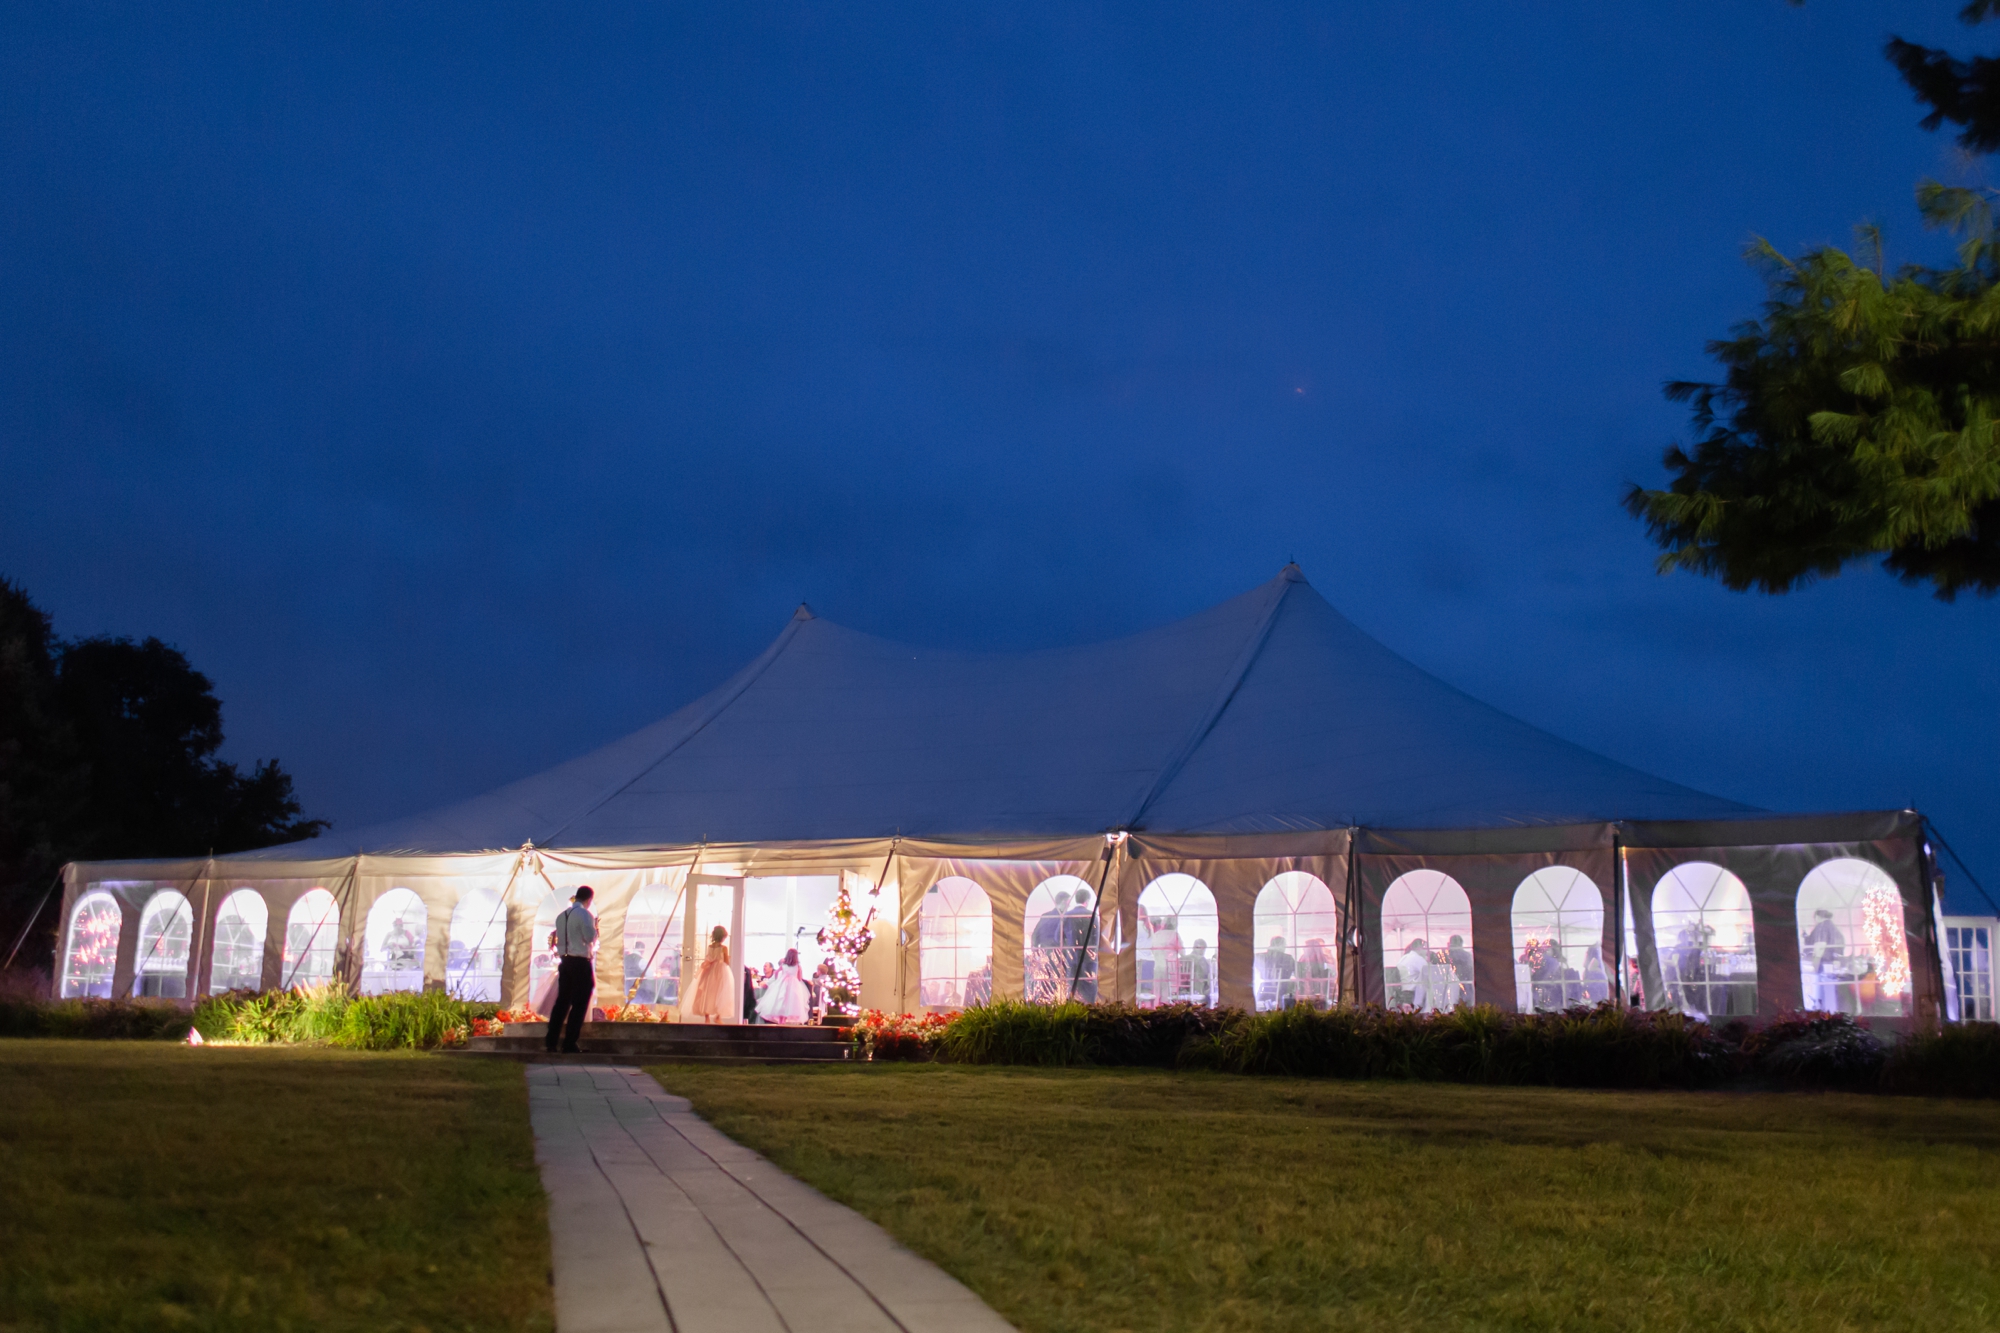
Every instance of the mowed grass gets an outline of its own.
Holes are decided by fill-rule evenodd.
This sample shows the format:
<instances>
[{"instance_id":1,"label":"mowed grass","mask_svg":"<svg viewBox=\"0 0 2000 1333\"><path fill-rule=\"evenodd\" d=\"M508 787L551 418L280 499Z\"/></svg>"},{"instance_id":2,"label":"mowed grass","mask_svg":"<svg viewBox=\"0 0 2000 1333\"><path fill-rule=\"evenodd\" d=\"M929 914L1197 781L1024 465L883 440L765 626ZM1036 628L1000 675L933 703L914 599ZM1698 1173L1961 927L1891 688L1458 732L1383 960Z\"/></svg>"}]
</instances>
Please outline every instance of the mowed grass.
<instances>
[{"instance_id":1,"label":"mowed grass","mask_svg":"<svg viewBox=\"0 0 2000 1333\"><path fill-rule=\"evenodd\" d=\"M545 1204L534 1159L521 1067L410 1053L359 1053L303 1048L191 1048L154 1042L0 1041L0 1330L516 1330L552 1328Z\"/></svg>"},{"instance_id":2,"label":"mowed grass","mask_svg":"<svg viewBox=\"0 0 2000 1333\"><path fill-rule=\"evenodd\" d=\"M1123 1330L1772 1330L1991 1330L2000 1326L2000 1104L1853 1096L1611 1093L1430 1084L1307 1081L1125 1070L1087 1071L880 1065L855 1069L661 1068L653 1072L725 1132L876 1221L958 1277L1029 1333Z\"/></svg>"}]
</instances>

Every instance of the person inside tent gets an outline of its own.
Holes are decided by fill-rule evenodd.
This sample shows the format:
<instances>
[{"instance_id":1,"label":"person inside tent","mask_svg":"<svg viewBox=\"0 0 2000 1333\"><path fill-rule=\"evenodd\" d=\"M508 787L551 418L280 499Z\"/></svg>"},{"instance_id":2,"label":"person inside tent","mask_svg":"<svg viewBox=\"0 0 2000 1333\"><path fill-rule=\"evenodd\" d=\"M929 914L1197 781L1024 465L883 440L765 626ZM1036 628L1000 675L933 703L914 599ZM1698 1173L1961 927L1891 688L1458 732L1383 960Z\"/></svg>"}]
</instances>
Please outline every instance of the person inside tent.
<instances>
[{"instance_id":1,"label":"person inside tent","mask_svg":"<svg viewBox=\"0 0 2000 1333\"><path fill-rule=\"evenodd\" d=\"M1085 1003L1095 1002L1097 993L1094 963L1097 950L1096 917L1092 904L1092 896L1088 890L1078 889L1063 922L1063 993Z\"/></svg>"},{"instance_id":2,"label":"person inside tent","mask_svg":"<svg viewBox=\"0 0 2000 1333\"><path fill-rule=\"evenodd\" d=\"M418 965L416 942L403 917L397 916L384 939L383 947L385 968L390 971L414 970Z\"/></svg>"},{"instance_id":3,"label":"person inside tent","mask_svg":"<svg viewBox=\"0 0 2000 1333\"><path fill-rule=\"evenodd\" d=\"M1288 949L1283 935L1273 935L1266 952L1258 959L1257 970L1258 998L1267 1007L1290 1007L1296 995L1296 979L1297 966Z\"/></svg>"},{"instance_id":4,"label":"person inside tent","mask_svg":"<svg viewBox=\"0 0 2000 1333\"><path fill-rule=\"evenodd\" d=\"M1323 1004L1332 1004L1337 963L1323 938L1315 937L1307 940L1300 957L1297 978L1299 994L1301 998Z\"/></svg>"},{"instance_id":5,"label":"person inside tent","mask_svg":"<svg viewBox=\"0 0 2000 1333\"><path fill-rule=\"evenodd\" d=\"M1417 936L1406 943L1405 951L1398 960L1397 969L1401 987L1401 1003L1417 1010L1433 1007L1428 982L1431 969L1427 941Z\"/></svg>"},{"instance_id":6,"label":"person inside tent","mask_svg":"<svg viewBox=\"0 0 2000 1333\"><path fill-rule=\"evenodd\" d=\"M1582 976L1583 991L1587 1002L1593 1004L1601 1003L1609 998L1608 978L1602 957L1600 945L1590 945L1586 951Z\"/></svg>"},{"instance_id":7,"label":"person inside tent","mask_svg":"<svg viewBox=\"0 0 2000 1333\"><path fill-rule=\"evenodd\" d=\"M1030 999L1037 1002L1053 1002L1063 997L1066 987L1060 961L1065 919L1068 913L1071 896L1066 890L1054 894L1051 908L1037 920L1030 938L1032 953L1030 973L1028 980Z\"/></svg>"},{"instance_id":8,"label":"person inside tent","mask_svg":"<svg viewBox=\"0 0 2000 1333\"><path fill-rule=\"evenodd\" d=\"M1841 1008L1838 984L1846 951L1844 935L1835 924L1831 910L1819 909L1814 912L1814 924L1802 938L1802 952L1811 980L1805 998L1808 1008L1834 1013Z\"/></svg>"},{"instance_id":9,"label":"person inside tent","mask_svg":"<svg viewBox=\"0 0 2000 1333\"><path fill-rule=\"evenodd\" d=\"M1212 1002L1212 961L1206 953L1207 943L1198 938L1192 944L1187 962L1189 999L1198 1004L1208 1004Z\"/></svg>"},{"instance_id":10,"label":"person inside tent","mask_svg":"<svg viewBox=\"0 0 2000 1333\"><path fill-rule=\"evenodd\" d=\"M1448 940L1448 955L1456 987L1450 1004L1455 1005L1459 1000L1473 993L1473 956L1461 935L1453 934ZM1560 969L1560 957L1558 953L1557 965Z\"/></svg>"},{"instance_id":11,"label":"person inside tent","mask_svg":"<svg viewBox=\"0 0 2000 1333\"><path fill-rule=\"evenodd\" d=\"M811 1005L809 989L803 975L797 948L788 951L764 993L758 1009L762 1020L769 1023L802 1024L809 1021Z\"/></svg>"}]
</instances>

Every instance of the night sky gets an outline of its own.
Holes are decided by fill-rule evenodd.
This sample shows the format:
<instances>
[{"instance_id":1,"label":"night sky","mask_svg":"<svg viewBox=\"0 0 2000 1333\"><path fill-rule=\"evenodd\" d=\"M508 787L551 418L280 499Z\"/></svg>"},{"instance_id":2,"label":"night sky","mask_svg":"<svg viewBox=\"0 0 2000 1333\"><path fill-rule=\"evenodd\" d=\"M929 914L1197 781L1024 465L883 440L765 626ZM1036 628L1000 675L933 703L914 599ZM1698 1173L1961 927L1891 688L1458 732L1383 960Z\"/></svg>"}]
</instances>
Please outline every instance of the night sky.
<instances>
[{"instance_id":1,"label":"night sky","mask_svg":"<svg viewBox=\"0 0 2000 1333\"><path fill-rule=\"evenodd\" d=\"M348 829L474 793L575 754L671 711L757 653L801 600L842 624L928 644L1009 650L1108 638L1189 613L1271 577L1288 559L1360 626L1450 683L1563 736L1681 782L1776 810L1922 807L1988 882L2000 879L2000 604L1943 605L1868 567L1781 599L1653 573L1654 551L1618 503L1624 482L1660 483L1659 451L1688 428L1659 385L1712 372L1702 345L1754 311L1763 289L1739 253L1756 233L1787 249L1847 241L1854 222L1881 220L1893 262L1944 256L1910 203L1919 178L1981 179L1922 114L1879 53L1886 34L1985 50L1948 3L1096 7L749 5L0 9L0 571L25 583L64 634L159 634L217 681L234 758L281 757L309 811Z\"/></svg>"}]
</instances>

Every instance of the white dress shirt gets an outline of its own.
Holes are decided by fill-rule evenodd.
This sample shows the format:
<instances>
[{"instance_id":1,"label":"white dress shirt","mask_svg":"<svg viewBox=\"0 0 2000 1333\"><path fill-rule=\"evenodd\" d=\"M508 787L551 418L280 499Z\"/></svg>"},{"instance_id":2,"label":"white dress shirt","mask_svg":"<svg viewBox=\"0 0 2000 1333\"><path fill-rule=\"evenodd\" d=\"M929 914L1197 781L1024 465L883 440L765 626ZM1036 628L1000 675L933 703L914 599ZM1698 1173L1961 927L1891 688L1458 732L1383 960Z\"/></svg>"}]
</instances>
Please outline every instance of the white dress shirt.
<instances>
[{"instance_id":1,"label":"white dress shirt","mask_svg":"<svg viewBox=\"0 0 2000 1333\"><path fill-rule=\"evenodd\" d=\"M598 938L598 929L594 916L581 905L573 904L557 915L555 922L556 953L562 957L589 957L593 946Z\"/></svg>"}]
</instances>

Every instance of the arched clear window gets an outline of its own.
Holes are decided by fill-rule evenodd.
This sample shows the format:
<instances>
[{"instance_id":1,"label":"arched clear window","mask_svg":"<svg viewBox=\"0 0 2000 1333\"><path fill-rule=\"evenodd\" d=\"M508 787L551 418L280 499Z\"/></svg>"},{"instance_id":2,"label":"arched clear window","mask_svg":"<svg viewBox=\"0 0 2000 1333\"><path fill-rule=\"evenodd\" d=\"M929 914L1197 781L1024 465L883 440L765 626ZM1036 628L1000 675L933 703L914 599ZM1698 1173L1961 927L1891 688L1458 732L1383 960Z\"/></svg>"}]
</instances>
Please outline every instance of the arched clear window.
<instances>
[{"instance_id":1,"label":"arched clear window","mask_svg":"<svg viewBox=\"0 0 2000 1333\"><path fill-rule=\"evenodd\" d=\"M1892 878L1880 867L1859 859L1839 858L1816 866L1803 880L1796 899L1804 1006L1808 1010L1900 1018L1910 1013L1912 980L1906 939L1903 898Z\"/></svg>"},{"instance_id":2,"label":"arched clear window","mask_svg":"<svg viewBox=\"0 0 2000 1333\"><path fill-rule=\"evenodd\" d=\"M263 960L269 910L261 895L253 889L240 888L223 899L216 916L209 988L212 993L234 990L262 990Z\"/></svg>"},{"instance_id":3,"label":"arched clear window","mask_svg":"<svg viewBox=\"0 0 2000 1333\"><path fill-rule=\"evenodd\" d=\"M143 997L186 998L192 928L192 911L188 900L176 890L160 890L148 901L141 915L134 993Z\"/></svg>"},{"instance_id":4,"label":"arched clear window","mask_svg":"<svg viewBox=\"0 0 2000 1333\"><path fill-rule=\"evenodd\" d=\"M1385 999L1389 1006L1438 1011L1475 1003L1470 903L1464 890L1449 874L1421 868L1399 876L1385 891L1382 909Z\"/></svg>"},{"instance_id":5,"label":"arched clear window","mask_svg":"<svg viewBox=\"0 0 2000 1333\"><path fill-rule=\"evenodd\" d=\"M1693 862L1674 867L1656 885L1653 895L1653 929L1668 1005L1696 1017L1749 1016L1756 1012L1756 961L1751 904L1747 888L1737 876L1713 863Z\"/></svg>"},{"instance_id":6,"label":"arched clear window","mask_svg":"<svg viewBox=\"0 0 2000 1333\"><path fill-rule=\"evenodd\" d=\"M364 931L364 951L360 987L362 994L379 994L400 991L422 991L424 982L423 963L429 916L421 899L413 891L398 886L383 894L370 909Z\"/></svg>"},{"instance_id":7,"label":"arched clear window","mask_svg":"<svg viewBox=\"0 0 2000 1333\"><path fill-rule=\"evenodd\" d=\"M1028 897L1024 915L1024 994L1030 1003L1057 1004L1071 998L1086 1001L1095 1000L1098 955L1094 888L1086 881L1073 875L1057 875L1039 884Z\"/></svg>"},{"instance_id":8,"label":"arched clear window","mask_svg":"<svg viewBox=\"0 0 2000 1333\"><path fill-rule=\"evenodd\" d=\"M1256 1009L1277 1009L1302 1000L1327 1006L1337 1000L1339 916L1336 901L1325 883L1309 873L1296 871L1279 874L1262 888L1253 908L1253 933L1258 950L1254 968Z\"/></svg>"},{"instance_id":9,"label":"arched clear window","mask_svg":"<svg viewBox=\"0 0 2000 1333\"><path fill-rule=\"evenodd\" d=\"M531 997L538 994L545 980L558 970L559 957L550 947L549 941L557 917L571 902L574 891L552 888L543 897L537 907L530 959L529 993Z\"/></svg>"},{"instance_id":10,"label":"arched clear window","mask_svg":"<svg viewBox=\"0 0 2000 1333\"><path fill-rule=\"evenodd\" d=\"M985 891L972 880L955 876L942 879L928 889L920 906L919 937L920 1002L929 1009L954 1010L988 1002L992 996L993 916L991 902Z\"/></svg>"},{"instance_id":11,"label":"arched clear window","mask_svg":"<svg viewBox=\"0 0 2000 1333\"><path fill-rule=\"evenodd\" d=\"M339 907L333 895L322 887L315 887L296 900L288 915L281 963L280 988L320 985L333 977L339 927Z\"/></svg>"},{"instance_id":12,"label":"arched clear window","mask_svg":"<svg viewBox=\"0 0 2000 1333\"><path fill-rule=\"evenodd\" d=\"M72 912L64 958L61 992L63 998L111 998L122 926L122 913L116 900L107 892L93 891L80 898Z\"/></svg>"},{"instance_id":13,"label":"arched clear window","mask_svg":"<svg viewBox=\"0 0 2000 1333\"><path fill-rule=\"evenodd\" d=\"M672 1006L679 1004L683 946L684 896L678 891L659 884L642 888L634 894L627 908L623 933L625 990L636 1004Z\"/></svg>"},{"instance_id":14,"label":"arched clear window","mask_svg":"<svg viewBox=\"0 0 2000 1333\"><path fill-rule=\"evenodd\" d=\"M476 886L462 893L450 919L447 948L445 988L452 996L469 1001L495 1002L499 1000L507 920L506 905L500 894L489 888Z\"/></svg>"},{"instance_id":15,"label":"arched clear window","mask_svg":"<svg viewBox=\"0 0 2000 1333\"><path fill-rule=\"evenodd\" d=\"M1183 1001L1210 1006L1217 1003L1219 984L1217 958L1219 923L1214 896L1204 883L1186 874L1170 873L1152 881L1139 895L1137 915L1137 1003L1141 1008Z\"/></svg>"},{"instance_id":16,"label":"arched clear window","mask_svg":"<svg viewBox=\"0 0 2000 1333\"><path fill-rule=\"evenodd\" d=\"M1556 866L1536 870L1518 886L1511 905L1517 1009L1521 1012L1557 1012L1571 1007L1599 1003L1609 998L1611 977L1603 955L1604 906L1602 893L1592 880L1575 868Z\"/></svg>"}]
</instances>

